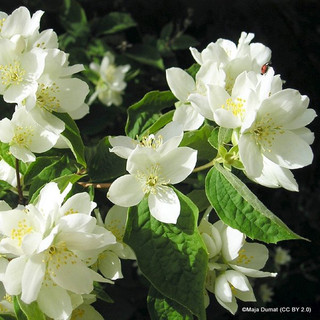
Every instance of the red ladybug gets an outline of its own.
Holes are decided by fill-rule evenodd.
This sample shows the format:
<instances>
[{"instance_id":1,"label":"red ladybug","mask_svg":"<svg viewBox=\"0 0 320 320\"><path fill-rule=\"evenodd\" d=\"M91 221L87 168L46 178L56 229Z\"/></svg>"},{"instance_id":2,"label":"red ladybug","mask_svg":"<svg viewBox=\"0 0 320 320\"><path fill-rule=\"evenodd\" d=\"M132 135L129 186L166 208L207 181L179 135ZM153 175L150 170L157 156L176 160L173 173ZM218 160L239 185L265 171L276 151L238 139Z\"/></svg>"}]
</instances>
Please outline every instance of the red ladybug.
<instances>
[{"instance_id":1,"label":"red ladybug","mask_svg":"<svg viewBox=\"0 0 320 320\"><path fill-rule=\"evenodd\" d=\"M264 74L268 71L269 65L271 63L265 63L261 68L261 74L263 75Z\"/></svg>"}]
</instances>

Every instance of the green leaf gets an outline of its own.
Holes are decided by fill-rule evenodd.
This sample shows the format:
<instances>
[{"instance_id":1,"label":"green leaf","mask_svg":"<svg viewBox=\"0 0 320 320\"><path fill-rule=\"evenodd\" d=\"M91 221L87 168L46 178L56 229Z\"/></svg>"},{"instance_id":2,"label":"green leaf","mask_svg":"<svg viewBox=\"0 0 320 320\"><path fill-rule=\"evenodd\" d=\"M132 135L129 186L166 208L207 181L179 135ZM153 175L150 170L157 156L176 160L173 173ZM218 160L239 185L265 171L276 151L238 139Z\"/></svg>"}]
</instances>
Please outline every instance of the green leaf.
<instances>
[{"instance_id":1,"label":"green leaf","mask_svg":"<svg viewBox=\"0 0 320 320\"><path fill-rule=\"evenodd\" d=\"M219 128L218 137L218 144L219 146L225 144L229 143L231 141L231 137L232 135L233 129L223 128L225 127L221 127Z\"/></svg>"},{"instance_id":2,"label":"green leaf","mask_svg":"<svg viewBox=\"0 0 320 320\"><path fill-rule=\"evenodd\" d=\"M20 306L19 301L17 296L13 296L12 299L13 297L13 305L15 314L17 319L20 320L27 320L27 318L23 311L22 310Z\"/></svg>"},{"instance_id":3,"label":"green leaf","mask_svg":"<svg viewBox=\"0 0 320 320\"><path fill-rule=\"evenodd\" d=\"M157 132L167 124L172 121L174 110L172 110L160 116L148 129L141 134L143 136L149 134L155 133Z\"/></svg>"},{"instance_id":4,"label":"green leaf","mask_svg":"<svg viewBox=\"0 0 320 320\"><path fill-rule=\"evenodd\" d=\"M29 198L33 199L34 197L34 193L41 188L47 183L59 177L66 175L72 174L73 172L70 167L69 164L70 163L68 158L67 157L63 157L53 162L49 165L45 166L37 175L33 177L32 182L30 186L29 193Z\"/></svg>"},{"instance_id":5,"label":"green leaf","mask_svg":"<svg viewBox=\"0 0 320 320\"><path fill-rule=\"evenodd\" d=\"M114 302L111 297L107 294L103 288L103 287L100 283L94 282L94 289L92 293L96 295L97 298L105 302L110 303L114 303Z\"/></svg>"},{"instance_id":6,"label":"green leaf","mask_svg":"<svg viewBox=\"0 0 320 320\"><path fill-rule=\"evenodd\" d=\"M84 152L85 148L81 137L80 132L76 124L72 118L66 113L54 113L57 117L65 123L65 130L60 134L64 137L67 144L73 153L78 163L86 167L86 164Z\"/></svg>"},{"instance_id":7,"label":"green leaf","mask_svg":"<svg viewBox=\"0 0 320 320\"><path fill-rule=\"evenodd\" d=\"M217 151L219 147L219 140L218 135L219 137L219 131L220 127L215 127L212 131L210 137L209 136L208 141L212 147L214 147Z\"/></svg>"},{"instance_id":8,"label":"green leaf","mask_svg":"<svg viewBox=\"0 0 320 320\"><path fill-rule=\"evenodd\" d=\"M126 56L140 63L151 66L157 68L161 70L164 70L164 64L160 54L153 46L141 44L136 44L129 50L125 53Z\"/></svg>"},{"instance_id":9,"label":"green leaf","mask_svg":"<svg viewBox=\"0 0 320 320\"><path fill-rule=\"evenodd\" d=\"M180 146L187 146L192 148L198 150L198 159L211 160L215 157L216 153L215 149L212 148L208 141L208 139L210 136L213 129L214 128L208 125L204 125L201 129L187 132L184 133L184 136L180 144Z\"/></svg>"},{"instance_id":10,"label":"green leaf","mask_svg":"<svg viewBox=\"0 0 320 320\"><path fill-rule=\"evenodd\" d=\"M69 33L76 37L83 38L88 36L89 32L89 27L87 23L87 19L86 14L84 10L79 3L75 0L64 0L63 2L62 11L60 15L61 23Z\"/></svg>"},{"instance_id":11,"label":"green leaf","mask_svg":"<svg viewBox=\"0 0 320 320\"><path fill-rule=\"evenodd\" d=\"M189 35L184 34L179 37L175 39L174 40L171 45L172 49L175 50L184 50L190 48L188 47L193 47L199 45L199 42L193 37Z\"/></svg>"},{"instance_id":12,"label":"green leaf","mask_svg":"<svg viewBox=\"0 0 320 320\"><path fill-rule=\"evenodd\" d=\"M128 116L125 131L127 135L135 139L137 135L141 135L143 133L153 124L160 119L161 114L161 110L171 107L177 100L171 92L172 91L151 91L146 94L142 99L128 108Z\"/></svg>"},{"instance_id":13,"label":"green leaf","mask_svg":"<svg viewBox=\"0 0 320 320\"><path fill-rule=\"evenodd\" d=\"M304 239L292 231L276 216L269 210L263 204L247 187L241 180L217 163L207 174L205 186L208 199L222 221L233 228L238 229L252 239L256 239L268 243L276 243L281 240L300 239Z\"/></svg>"},{"instance_id":14,"label":"green leaf","mask_svg":"<svg viewBox=\"0 0 320 320\"><path fill-rule=\"evenodd\" d=\"M52 156L46 157L48 156L45 156L41 157L37 157L35 161L30 164L24 176L24 185L28 185L31 184L33 178L37 177L40 172L48 166L49 166L60 159L62 159L60 157L56 156Z\"/></svg>"},{"instance_id":15,"label":"green leaf","mask_svg":"<svg viewBox=\"0 0 320 320\"><path fill-rule=\"evenodd\" d=\"M98 24L96 33L97 35L106 34L112 34L123 31L130 28L134 27L138 24L134 21L130 14L119 12L112 12L100 19Z\"/></svg>"},{"instance_id":16,"label":"green leaf","mask_svg":"<svg viewBox=\"0 0 320 320\"><path fill-rule=\"evenodd\" d=\"M187 196L195 203L199 210L199 212L201 212L207 209L210 205L206 195L205 190L201 189L195 189L191 191Z\"/></svg>"},{"instance_id":17,"label":"green leaf","mask_svg":"<svg viewBox=\"0 0 320 320\"><path fill-rule=\"evenodd\" d=\"M166 24L161 30L160 34L160 38L166 40L170 39L171 35L172 35L173 29L174 26L172 22L170 22Z\"/></svg>"},{"instance_id":18,"label":"green leaf","mask_svg":"<svg viewBox=\"0 0 320 320\"><path fill-rule=\"evenodd\" d=\"M151 286L149 290L148 297L147 296L148 309L151 320L159 320L163 319L164 320L168 319L175 320L193 320L192 314L185 308L179 304L172 300L164 296L160 293L152 286Z\"/></svg>"},{"instance_id":19,"label":"green leaf","mask_svg":"<svg viewBox=\"0 0 320 320\"><path fill-rule=\"evenodd\" d=\"M23 320L21 319L36 320L46 320L46 317L39 308L37 302L33 302L29 304L24 303L20 298L19 296L14 296L14 299L15 303L13 304L17 304L20 308L20 309L24 314L27 317L18 317L18 315L17 314L17 318Z\"/></svg>"},{"instance_id":20,"label":"green leaf","mask_svg":"<svg viewBox=\"0 0 320 320\"><path fill-rule=\"evenodd\" d=\"M99 141L96 147L91 148L87 148L88 174L91 182L106 182L116 178L126 173L126 160L119 157L114 153L110 152L109 149L111 146L107 136Z\"/></svg>"},{"instance_id":21,"label":"green leaf","mask_svg":"<svg viewBox=\"0 0 320 320\"><path fill-rule=\"evenodd\" d=\"M0 314L0 320L15 320L17 319L16 316L15 316L8 314Z\"/></svg>"},{"instance_id":22,"label":"green leaf","mask_svg":"<svg viewBox=\"0 0 320 320\"><path fill-rule=\"evenodd\" d=\"M189 73L194 79L196 75L200 68L200 65L197 63L195 63L185 71L188 73Z\"/></svg>"},{"instance_id":23,"label":"green leaf","mask_svg":"<svg viewBox=\"0 0 320 320\"><path fill-rule=\"evenodd\" d=\"M197 228L198 210L191 200L175 189L180 201L181 207L181 212L176 224L171 224L161 223L150 215L147 196L142 200L139 205L129 209L129 215L124 240L128 245L132 247L137 257L138 264L143 274L162 295L169 298L180 304L186 308L200 319L205 319L204 296L204 285L206 274L208 257L204 244Z\"/></svg>"}]
</instances>

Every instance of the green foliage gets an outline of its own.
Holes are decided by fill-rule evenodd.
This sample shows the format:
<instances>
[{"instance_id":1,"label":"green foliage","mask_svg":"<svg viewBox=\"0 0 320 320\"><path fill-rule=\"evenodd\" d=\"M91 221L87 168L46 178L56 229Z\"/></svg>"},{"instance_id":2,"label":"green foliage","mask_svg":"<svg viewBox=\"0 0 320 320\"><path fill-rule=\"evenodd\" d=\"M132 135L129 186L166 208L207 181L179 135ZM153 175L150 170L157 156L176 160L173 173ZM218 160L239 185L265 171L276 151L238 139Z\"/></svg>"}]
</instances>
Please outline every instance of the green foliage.
<instances>
[{"instance_id":1,"label":"green foliage","mask_svg":"<svg viewBox=\"0 0 320 320\"><path fill-rule=\"evenodd\" d=\"M148 65L154 67L158 69L163 70L165 69L163 61L160 54L156 48L152 46L145 44L136 44L136 45L126 52L126 56L142 64Z\"/></svg>"},{"instance_id":2,"label":"green foliage","mask_svg":"<svg viewBox=\"0 0 320 320\"><path fill-rule=\"evenodd\" d=\"M28 183L30 183L29 194L29 198L30 202L32 202L42 187L47 183L63 176L72 174L74 171L70 162L69 158L64 156L64 157L56 159L55 158L45 159L41 159L32 166L30 175L28 173ZM48 164L44 167L44 162ZM33 173L38 173L34 175Z\"/></svg>"},{"instance_id":3,"label":"green foliage","mask_svg":"<svg viewBox=\"0 0 320 320\"><path fill-rule=\"evenodd\" d=\"M119 12L112 12L107 15L101 18L98 23L96 29L96 34L98 35L102 35L113 34L136 26L136 22L133 19L130 14Z\"/></svg>"},{"instance_id":4,"label":"green foliage","mask_svg":"<svg viewBox=\"0 0 320 320\"><path fill-rule=\"evenodd\" d=\"M192 314L185 308L181 306L181 305L170 299L165 297L158 292L152 285L150 287L147 300L149 313L151 320L164 320L168 319L175 320L192 320L193 318Z\"/></svg>"},{"instance_id":5,"label":"green foliage","mask_svg":"<svg viewBox=\"0 0 320 320\"><path fill-rule=\"evenodd\" d=\"M187 146L192 148L196 150L198 150L198 160L211 160L215 157L216 153L216 152L210 145L208 141L208 139L210 136L213 129L214 128L208 125L204 125L204 126L197 130L190 131L185 133L182 142L181 140L180 146Z\"/></svg>"},{"instance_id":6,"label":"green foliage","mask_svg":"<svg viewBox=\"0 0 320 320\"><path fill-rule=\"evenodd\" d=\"M263 205L263 203L250 191L244 183L229 171L225 169L217 163L209 172L206 178L206 193L209 200L219 217L223 222L232 227L239 230L244 233L252 239L257 239L269 243L276 243L281 240L298 239L304 239L288 228L282 221Z\"/></svg>"},{"instance_id":7,"label":"green foliage","mask_svg":"<svg viewBox=\"0 0 320 320\"><path fill-rule=\"evenodd\" d=\"M18 320L46 320L46 318L39 308L37 302L33 302L29 304L27 304L22 301L19 296L15 296L13 297L14 309Z\"/></svg>"},{"instance_id":8,"label":"green foliage","mask_svg":"<svg viewBox=\"0 0 320 320\"><path fill-rule=\"evenodd\" d=\"M81 137L80 132L74 120L68 114L64 113L55 113L56 116L65 123L65 130L60 134L64 137L67 144L70 148L74 155L78 163L86 167L85 155L84 152L85 148Z\"/></svg>"},{"instance_id":9,"label":"green foliage","mask_svg":"<svg viewBox=\"0 0 320 320\"><path fill-rule=\"evenodd\" d=\"M160 121L161 113L160 113L163 109L172 107L173 104L177 101L173 94L169 91L151 91L145 95L142 99L128 108L128 116L125 131L127 135L133 138L137 136L143 135L148 129L148 128L158 120Z\"/></svg>"},{"instance_id":10,"label":"green foliage","mask_svg":"<svg viewBox=\"0 0 320 320\"><path fill-rule=\"evenodd\" d=\"M14 320L18 319L16 317L9 314L0 314L0 320Z\"/></svg>"},{"instance_id":11,"label":"green foliage","mask_svg":"<svg viewBox=\"0 0 320 320\"><path fill-rule=\"evenodd\" d=\"M88 174L91 182L106 182L116 178L121 175L125 174L126 162L124 159L120 158L115 154L109 151L111 147L107 136L106 138L101 139L97 145L93 147L86 149L87 160L88 164Z\"/></svg>"},{"instance_id":12,"label":"green foliage","mask_svg":"<svg viewBox=\"0 0 320 320\"><path fill-rule=\"evenodd\" d=\"M74 37L85 38L88 36L89 31L89 27L88 27L86 14L84 10L77 0L64 0L63 3L62 11L60 16L60 20L65 29Z\"/></svg>"},{"instance_id":13,"label":"green foliage","mask_svg":"<svg viewBox=\"0 0 320 320\"><path fill-rule=\"evenodd\" d=\"M181 206L181 212L176 224L169 224L161 223L150 215L147 198L143 199L138 206L130 208L126 231L124 241L132 247L136 254L139 266L143 274L162 295L180 304L200 319L205 319L204 298L204 282L206 274L207 264L207 253L203 242L197 228L198 210L191 200L176 190Z\"/></svg>"}]
</instances>

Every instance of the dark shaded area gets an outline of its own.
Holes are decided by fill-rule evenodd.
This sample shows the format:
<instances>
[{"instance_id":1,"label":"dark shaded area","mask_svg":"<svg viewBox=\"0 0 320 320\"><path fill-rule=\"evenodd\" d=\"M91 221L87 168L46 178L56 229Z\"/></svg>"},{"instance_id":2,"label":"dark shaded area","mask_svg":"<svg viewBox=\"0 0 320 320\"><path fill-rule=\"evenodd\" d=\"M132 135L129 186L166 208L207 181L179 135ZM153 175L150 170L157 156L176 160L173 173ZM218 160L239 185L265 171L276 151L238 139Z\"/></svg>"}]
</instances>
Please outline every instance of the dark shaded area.
<instances>
[{"instance_id":1,"label":"dark shaded area","mask_svg":"<svg viewBox=\"0 0 320 320\"><path fill-rule=\"evenodd\" d=\"M161 1L132 0L94 1L80 1L89 17L101 16L111 11L130 12L139 25L139 29L128 31L127 36L132 42L139 41L143 35L150 34L158 36L161 28L170 21L181 27L188 16L191 23L186 33L194 36L200 43L198 49L204 49L209 42L224 38L237 42L242 30L255 33L254 42L261 42L272 49L272 65L286 82L285 87L296 89L310 97L310 106L320 113L320 2L316 0L209 0ZM319 255L320 241L320 184L319 161L320 157L319 118L308 127L315 132L316 138L313 147L315 157L312 166L293 172L300 186L300 193L293 193L281 189L273 190L254 186L250 186L266 205L297 233L312 241L289 241L278 244L282 247L290 250L292 260L288 266L282 268L277 279L269 282L274 287L274 295L271 302L264 306L269 307L312 307L312 313L250 313L241 311L241 306L256 306L252 304L239 302L239 313L234 318L226 312L211 298L212 303L208 309L208 319L320 319L319 305L320 301L319 279L320 259ZM121 280L107 290L116 303L112 305L97 305L101 312L108 315L108 319L124 320L129 319L137 320L148 319L145 300L147 289L143 284L143 280L136 275L136 270L131 268L130 262L125 262L124 267L125 280ZM9 12L21 5L27 5L31 11L42 9L47 11L42 20L42 29L53 28L58 32L64 32L56 17L61 1L23 1L1 0L0 10ZM175 65L186 69L194 62L189 51L177 51L175 60L166 61L166 68ZM148 83L148 89L167 89L164 74L157 70L155 74L155 80ZM275 245L269 245L270 251L273 252ZM265 282L257 279L257 284Z\"/></svg>"}]
</instances>

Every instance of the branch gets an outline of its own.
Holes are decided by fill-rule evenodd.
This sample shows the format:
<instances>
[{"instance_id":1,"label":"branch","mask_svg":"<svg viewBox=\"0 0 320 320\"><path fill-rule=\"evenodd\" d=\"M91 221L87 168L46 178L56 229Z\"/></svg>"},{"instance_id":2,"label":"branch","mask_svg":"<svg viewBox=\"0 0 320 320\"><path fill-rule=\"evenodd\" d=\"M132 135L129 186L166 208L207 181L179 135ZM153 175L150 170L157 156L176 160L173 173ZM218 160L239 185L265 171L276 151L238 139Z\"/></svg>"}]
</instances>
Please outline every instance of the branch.
<instances>
[{"instance_id":1,"label":"branch","mask_svg":"<svg viewBox=\"0 0 320 320\"><path fill-rule=\"evenodd\" d=\"M22 205L24 205L24 199L21 184L20 178L19 165L19 161L16 157L15 162L16 175L17 183L17 188L19 200L19 204Z\"/></svg>"}]
</instances>

